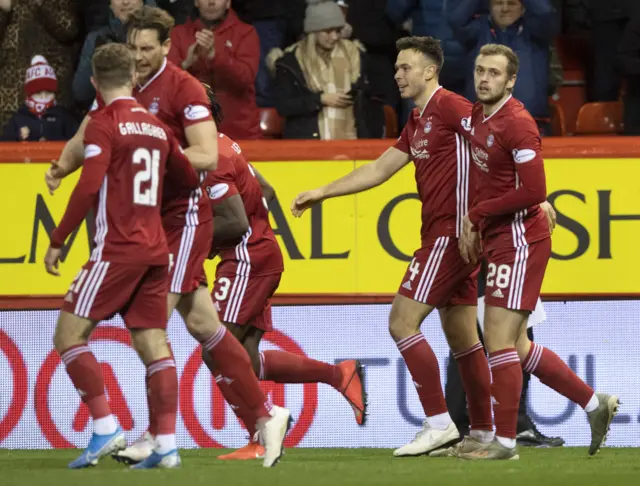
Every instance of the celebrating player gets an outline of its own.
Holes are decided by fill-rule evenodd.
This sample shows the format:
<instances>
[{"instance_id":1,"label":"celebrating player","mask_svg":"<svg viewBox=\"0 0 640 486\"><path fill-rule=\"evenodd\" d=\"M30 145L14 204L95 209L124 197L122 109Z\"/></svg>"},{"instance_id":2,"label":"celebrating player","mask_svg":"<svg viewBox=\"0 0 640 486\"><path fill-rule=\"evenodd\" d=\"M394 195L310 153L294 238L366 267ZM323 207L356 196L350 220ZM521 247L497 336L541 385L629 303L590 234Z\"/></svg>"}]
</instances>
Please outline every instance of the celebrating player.
<instances>
[{"instance_id":1,"label":"celebrating player","mask_svg":"<svg viewBox=\"0 0 640 486\"><path fill-rule=\"evenodd\" d=\"M153 454L134 468L177 467L180 463L175 436L178 384L174 360L167 344L166 333L167 316L166 311L169 280L169 250L162 224L160 209L165 171L188 191L198 187L199 179L168 129L131 97L135 76L135 61L126 46L113 44L98 48L93 57L94 83L106 105L86 126L83 170L60 224L52 234L50 247L45 258L46 270L56 276L62 247L69 234L85 219L90 208L95 206L96 222L95 246L89 259L73 282L66 296L57 324L54 342L71 379L93 417L94 431L88 447L69 467L73 469L96 465L99 459L126 446L124 434L111 413L105 395L102 371L86 342L99 321L120 313L132 336L132 343L147 368L149 402L156 412L153 425L157 432Z\"/></svg>"},{"instance_id":2,"label":"celebrating player","mask_svg":"<svg viewBox=\"0 0 640 486\"><path fill-rule=\"evenodd\" d=\"M282 383L297 383L318 382L327 383L343 394L352 407L358 424L364 425L366 405L361 366L356 360L347 360L336 366L284 351L269 350L259 353L259 345L263 334L272 330L271 299L279 284L284 267L282 255L269 221L266 194L269 200L275 197L275 192L265 179L247 162L238 144L221 134L218 141L219 153L218 168L208 174L203 186L210 200L215 217L212 255L220 254L221 260L217 267L215 284L212 295L224 323L244 346L252 360L254 370L260 379ZM255 437L254 418L242 400L234 394L225 380L217 376L216 380L223 395L235 413L244 423L251 437ZM264 455L264 448L254 439L246 446L230 454L217 457L224 460L253 459ZM214 375L219 373L207 354L202 356Z\"/></svg>"},{"instance_id":3,"label":"celebrating player","mask_svg":"<svg viewBox=\"0 0 640 486\"><path fill-rule=\"evenodd\" d=\"M270 404L261 390L252 368L250 359L243 347L221 324L207 290L203 263L210 250L213 230L211 208L202 198L201 188L187 193L180 189L179 183L171 178L167 182L162 203L162 217L170 251L175 257L168 299L168 315L176 308L183 318L190 333L204 348L234 391L253 412L265 446L264 467L271 467L279 461L290 418L288 410ZM170 48L170 34L174 21L164 10L156 8L144 7L130 17L128 24L128 43L135 56L138 84L135 93L136 99L152 113L166 123L181 143L186 146L185 152L194 168L205 171L214 169L217 162L217 132L208 106L209 102L203 87L194 77L169 62L166 58ZM75 138L67 144L57 165L51 168L47 175L47 182L54 190L60 179L78 167L77 139L81 134L84 123ZM126 450L118 452L115 457L128 462L138 462L151 455L153 438L157 433L150 417L150 429L140 440ZM150 416L156 411L150 406Z\"/></svg>"},{"instance_id":4,"label":"celebrating player","mask_svg":"<svg viewBox=\"0 0 640 486\"><path fill-rule=\"evenodd\" d=\"M471 105L467 100L438 86L438 78L443 62L443 53L438 40L427 37L403 38L397 42L398 53L395 78L403 98L412 99L419 108L415 108L397 143L375 161L326 186L298 195L292 205L292 213L298 217L310 206L329 198L361 192L381 184L413 160L418 191L422 204L421 248L416 251L392 305L389 330L411 374L426 417L423 428L410 443L394 451L394 456L413 456L428 453L459 439L459 433L448 412L440 380L440 373L436 356L420 330L421 323L434 309L438 309L445 334L458 362L465 389L469 397L471 434L463 443L463 450L471 450L492 439L492 418L489 389L490 379L488 364L477 334L476 323L477 285L477 265L465 263L460 256L457 240L462 229L462 220L473 197L469 180L469 149L464 137L466 126L460 122L469 116Z\"/></svg>"},{"instance_id":5,"label":"celebrating player","mask_svg":"<svg viewBox=\"0 0 640 486\"><path fill-rule=\"evenodd\" d=\"M522 368L533 374L545 384L584 408L591 427L592 437L589 454L594 455L603 444L619 404L617 397L594 392L553 352L530 341L526 333L528 315L535 309L551 249L549 227L539 205L546 199L546 185L539 133L534 120L519 101L512 97L511 92L515 84L519 62L515 53L507 46L490 44L482 47L475 63L475 86L478 100L466 125L472 140L472 153L478 185L474 205L464 217L460 246L463 259L475 262L480 242L489 265L486 281L484 329L492 376L491 392L496 428L495 440L473 451L459 451L458 456L467 459L517 459L516 444L516 425L522 382Z\"/></svg>"}]
</instances>

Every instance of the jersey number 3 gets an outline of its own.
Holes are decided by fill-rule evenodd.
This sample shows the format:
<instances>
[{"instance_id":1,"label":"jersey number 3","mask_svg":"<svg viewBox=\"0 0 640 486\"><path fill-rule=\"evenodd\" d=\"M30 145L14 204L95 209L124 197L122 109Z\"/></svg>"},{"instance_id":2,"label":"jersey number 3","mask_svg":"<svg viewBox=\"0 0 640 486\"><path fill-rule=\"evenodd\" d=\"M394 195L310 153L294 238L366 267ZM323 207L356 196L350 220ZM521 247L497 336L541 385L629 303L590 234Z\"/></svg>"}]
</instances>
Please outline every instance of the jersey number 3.
<instances>
[{"instance_id":1,"label":"jersey number 3","mask_svg":"<svg viewBox=\"0 0 640 486\"><path fill-rule=\"evenodd\" d=\"M132 161L134 165L143 164L143 169L136 173L134 180L134 191L133 198L135 204L146 206L157 206L157 198L159 178L160 150L154 150L150 151L144 148L139 148L134 152ZM141 185L150 181L150 186L143 190Z\"/></svg>"}]
</instances>

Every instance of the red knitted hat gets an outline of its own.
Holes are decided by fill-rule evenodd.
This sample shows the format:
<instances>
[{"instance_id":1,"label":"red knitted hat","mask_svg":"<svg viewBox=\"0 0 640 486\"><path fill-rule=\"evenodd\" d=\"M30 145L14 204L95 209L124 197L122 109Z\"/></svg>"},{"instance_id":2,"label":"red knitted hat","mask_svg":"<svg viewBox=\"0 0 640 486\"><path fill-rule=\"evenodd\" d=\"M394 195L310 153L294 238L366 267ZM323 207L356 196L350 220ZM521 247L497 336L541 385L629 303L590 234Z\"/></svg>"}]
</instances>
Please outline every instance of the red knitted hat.
<instances>
[{"instance_id":1,"label":"red knitted hat","mask_svg":"<svg viewBox=\"0 0 640 486\"><path fill-rule=\"evenodd\" d=\"M41 91L50 91L56 93L58 86L56 75L54 69L50 66L45 58L40 55L35 55L31 61L31 67L27 69L25 83L25 93L28 96Z\"/></svg>"}]
</instances>

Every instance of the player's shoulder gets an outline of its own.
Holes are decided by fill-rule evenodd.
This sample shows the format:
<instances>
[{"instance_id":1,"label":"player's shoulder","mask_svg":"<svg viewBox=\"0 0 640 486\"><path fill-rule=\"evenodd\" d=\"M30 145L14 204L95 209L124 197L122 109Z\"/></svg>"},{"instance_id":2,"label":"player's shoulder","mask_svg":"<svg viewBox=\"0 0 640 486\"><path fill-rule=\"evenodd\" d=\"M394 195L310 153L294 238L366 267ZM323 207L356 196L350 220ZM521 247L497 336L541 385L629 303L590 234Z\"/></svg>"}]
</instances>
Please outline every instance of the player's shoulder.
<instances>
[{"instance_id":1,"label":"player's shoulder","mask_svg":"<svg viewBox=\"0 0 640 486\"><path fill-rule=\"evenodd\" d=\"M482 103L480 102L476 102L472 105L471 112L470 123L473 124L477 123L481 121L484 113L484 107Z\"/></svg>"},{"instance_id":2,"label":"player's shoulder","mask_svg":"<svg viewBox=\"0 0 640 486\"><path fill-rule=\"evenodd\" d=\"M184 89L195 90L205 92L201 82L194 76L168 60L165 68L172 85L177 89ZM178 91L178 93L183 93L182 91Z\"/></svg>"},{"instance_id":3,"label":"player's shoulder","mask_svg":"<svg viewBox=\"0 0 640 486\"><path fill-rule=\"evenodd\" d=\"M242 150L238 143L223 133L218 133L218 149L220 154L224 154L228 157L234 157L242 154Z\"/></svg>"},{"instance_id":4,"label":"player's shoulder","mask_svg":"<svg viewBox=\"0 0 640 486\"><path fill-rule=\"evenodd\" d=\"M502 118L504 121L503 125L509 133L514 134L517 132L529 132L535 135L539 135L539 132L536 121L525 107L522 102L512 97L505 106L504 115Z\"/></svg>"},{"instance_id":5,"label":"player's shoulder","mask_svg":"<svg viewBox=\"0 0 640 486\"><path fill-rule=\"evenodd\" d=\"M459 94L441 87L436 94L437 98L436 99L438 104L457 103L467 105L470 107L473 106L471 102L463 96Z\"/></svg>"}]
</instances>

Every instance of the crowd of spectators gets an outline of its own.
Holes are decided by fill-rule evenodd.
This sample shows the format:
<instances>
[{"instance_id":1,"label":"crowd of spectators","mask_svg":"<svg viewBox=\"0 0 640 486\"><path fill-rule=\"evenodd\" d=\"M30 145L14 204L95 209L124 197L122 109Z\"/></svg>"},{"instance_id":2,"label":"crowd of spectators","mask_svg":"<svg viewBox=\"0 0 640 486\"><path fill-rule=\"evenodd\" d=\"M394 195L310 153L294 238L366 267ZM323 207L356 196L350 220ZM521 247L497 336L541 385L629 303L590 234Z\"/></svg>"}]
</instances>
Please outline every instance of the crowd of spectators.
<instances>
[{"instance_id":1,"label":"crowd of spectators","mask_svg":"<svg viewBox=\"0 0 640 486\"><path fill-rule=\"evenodd\" d=\"M586 101L625 101L625 133L640 134L640 0L162 0L0 0L0 139L10 141L68 140L96 95L91 82L91 58L97 45L107 41L126 42L126 23L131 14L143 4L165 8L176 20L168 59L214 88L225 115L220 130L237 140L261 138L260 109L275 109L283 121L283 138L326 139L379 138L385 136L385 105L397 114L401 128L413 106L401 100L394 82L395 41L406 34L440 38L446 58L440 81L444 87L474 100L472 68L474 56L486 42L510 45L520 56L520 70L514 92L536 119L542 135L551 134L549 99L563 83L563 68L555 48L559 34L582 40L587 47L585 59Z\"/></svg>"}]
</instances>

